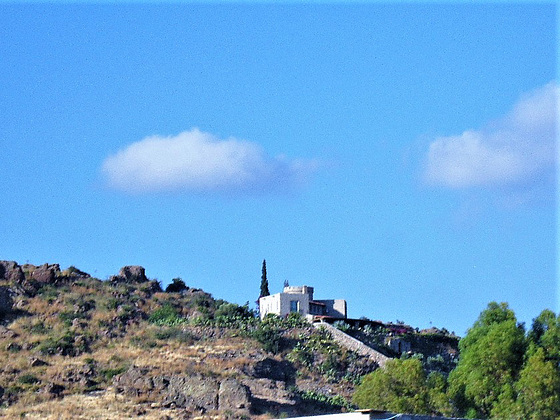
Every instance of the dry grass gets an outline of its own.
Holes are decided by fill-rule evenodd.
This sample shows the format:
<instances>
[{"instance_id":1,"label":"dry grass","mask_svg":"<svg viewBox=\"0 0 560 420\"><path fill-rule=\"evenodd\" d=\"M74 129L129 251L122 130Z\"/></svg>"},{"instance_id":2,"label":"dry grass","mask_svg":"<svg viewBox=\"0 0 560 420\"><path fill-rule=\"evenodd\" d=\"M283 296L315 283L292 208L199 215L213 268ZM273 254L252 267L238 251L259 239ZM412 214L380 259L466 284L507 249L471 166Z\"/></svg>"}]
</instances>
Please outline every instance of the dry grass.
<instances>
[{"instance_id":1,"label":"dry grass","mask_svg":"<svg viewBox=\"0 0 560 420\"><path fill-rule=\"evenodd\" d=\"M110 387L107 391L88 394L75 394L63 398L40 402L30 405L23 400L8 408L0 411L0 419L18 419L55 420L67 420L82 419L95 420L99 419L108 420L118 420L138 417L144 420L159 420L168 416L172 419L192 418L194 420L227 420L227 415L216 413L209 413L202 416L192 416L182 409L163 408L156 404L146 403L138 399L132 398L117 393ZM252 418L262 420L269 419L271 416L263 415Z\"/></svg>"},{"instance_id":2,"label":"dry grass","mask_svg":"<svg viewBox=\"0 0 560 420\"><path fill-rule=\"evenodd\" d=\"M22 400L0 413L1 418L10 419L14 418L60 420L87 419L97 419L112 420L136 417L141 414L144 420L159 420L166 414L174 418L173 410L159 408L139 403L135 400L116 393L112 389L103 392L88 394L76 394L67 396L61 399L55 399L30 405L26 401Z\"/></svg>"}]
</instances>

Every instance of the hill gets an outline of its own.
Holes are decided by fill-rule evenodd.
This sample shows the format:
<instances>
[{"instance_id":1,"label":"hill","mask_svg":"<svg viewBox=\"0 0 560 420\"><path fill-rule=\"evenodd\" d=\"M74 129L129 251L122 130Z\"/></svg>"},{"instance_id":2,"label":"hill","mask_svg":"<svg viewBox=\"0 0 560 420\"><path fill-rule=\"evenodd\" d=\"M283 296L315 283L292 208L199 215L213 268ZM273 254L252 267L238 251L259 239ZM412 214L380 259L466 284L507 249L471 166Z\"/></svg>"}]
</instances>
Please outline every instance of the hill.
<instances>
[{"instance_id":1,"label":"hill","mask_svg":"<svg viewBox=\"0 0 560 420\"><path fill-rule=\"evenodd\" d=\"M202 290L188 287L178 278L164 291L159 283L146 277L144 269L138 266L123 267L119 274L102 281L74 267L62 270L58 264L33 265L0 260L0 358L5 361L0 367L0 416L11 418L125 418L136 417L148 419L219 418L264 418L346 411L352 408L349 401L360 378L378 367L375 361L341 346L325 330L315 328L295 314L283 319L272 317L261 322L248 307L226 302ZM377 328L339 325L342 330L392 356L400 356L388 343L396 339L402 340L411 354L422 348L424 361L435 369L448 371L456 355L457 339L438 331L422 334L407 327L394 328L376 322Z\"/></svg>"}]
</instances>

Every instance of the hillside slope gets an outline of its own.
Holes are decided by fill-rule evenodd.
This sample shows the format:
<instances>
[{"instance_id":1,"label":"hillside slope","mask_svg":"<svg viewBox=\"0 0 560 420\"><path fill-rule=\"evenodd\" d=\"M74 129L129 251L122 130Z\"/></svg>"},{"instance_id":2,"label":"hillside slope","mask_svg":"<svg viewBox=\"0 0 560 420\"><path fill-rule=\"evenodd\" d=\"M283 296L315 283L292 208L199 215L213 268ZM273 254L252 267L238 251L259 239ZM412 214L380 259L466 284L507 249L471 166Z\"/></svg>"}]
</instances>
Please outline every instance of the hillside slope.
<instances>
[{"instance_id":1,"label":"hillside slope","mask_svg":"<svg viewBox=\"0 0 560 420\"><path fill-rule=\"evenodd\" d=\"M0 415L9 418L125 418L136 417L150 419L181 418L264 418L345 411L351 408L348 402L361 376L378 368L376 362L340 346L324 331L313 328L296 315L283 319L273 317L261 323L248 308L216 299L202 290L190 288L177 278L164 292L158 282L146 278L143 267L123 267L119 274L103 282L73 267L63 270L56 264L36 266L0 260L0 357L4 362L0 367Z\"/></svg>"}]
</instances>

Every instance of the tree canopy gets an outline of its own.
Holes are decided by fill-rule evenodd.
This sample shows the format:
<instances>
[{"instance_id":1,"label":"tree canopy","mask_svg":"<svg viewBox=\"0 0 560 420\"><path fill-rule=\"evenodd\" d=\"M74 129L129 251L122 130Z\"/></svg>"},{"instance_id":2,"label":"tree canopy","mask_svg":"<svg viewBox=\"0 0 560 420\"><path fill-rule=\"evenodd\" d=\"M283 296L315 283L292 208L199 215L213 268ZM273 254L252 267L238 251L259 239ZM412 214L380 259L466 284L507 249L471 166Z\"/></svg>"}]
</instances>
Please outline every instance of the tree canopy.
<instances>
[{"instance_id":1,"label":"tree canopy","mask_svg":"<svg viewBox=\"0 0 560 420\"><path fill-rule=\"evenodd\" d=\"M533 320L532 328L526 333L524 325L518 323L514 313L506 303L491 302L478 318L459 343L460 357L458 364L447 378L439 372L434 372L427 376L425 368L418 358L390 360L385 367L365 376L355 392L353 400L360 408L370 408L415 414L452 415L470 418L516 420L552 420L560 418L560 316L549 310L545 310Z\"/></svg>"}]
</instances>

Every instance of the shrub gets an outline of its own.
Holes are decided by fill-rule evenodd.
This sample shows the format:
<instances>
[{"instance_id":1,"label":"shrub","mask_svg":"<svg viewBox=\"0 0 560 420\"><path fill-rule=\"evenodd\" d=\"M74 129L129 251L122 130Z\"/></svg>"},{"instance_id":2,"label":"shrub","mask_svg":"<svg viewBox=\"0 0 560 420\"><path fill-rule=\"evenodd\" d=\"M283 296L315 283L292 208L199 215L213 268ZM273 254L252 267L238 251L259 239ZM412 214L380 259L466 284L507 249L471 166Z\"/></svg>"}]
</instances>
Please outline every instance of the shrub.
<instances>
[{"instance_id":1,"label":"shrub","mask_svg":"<svg viewBox=\"0 0 560 420\"><path fill-rule=\"evenodd\" d=\"M125 372L128 368L129 367L125 365L121 365L123 366L104 368L106 369L101 369L99 373L104 380L106 382L110 382L114 376L118 375Z\"/></svg>"},{"instance_id":2,"label":"shrub","mask_svg":"<svg viewBox=\"0 0 560 420\"><path fill-rule=\"evenodd\" d=\"M53 355L58 354L63 355L76 356L89 350L88 345L88 340L86 336L80 336L79 340L72 331L67 330L61 335L57 337L49 337L38 346L38 350L44 355Z\"/></svg>"},{"instance_id":3,"label":"shrub","mask_svg":"<svg viewBox=\"0 0 560 420\"><path fill-rule=\"evenodd\" d=\"M342 409L350 410L354 408L345 398L339 395L330 396L312 391L302 391L296 390L295 392L299 397L302 401L308 404L314 404L320 407L321 409L330 411L335 410L339 411Z\"/></svg>"},{"instance_id":4,"label":"shrub","mask_svg":"<svg viewBox=\"0 0 560 420\"><path fill-rule=\"evenodd\" d=\"M333 323L333 326L340 330L340 331L347 332L351 329L350 325L349 325L343 321L339 320Z\"/></svg>"},{"instance_id":5,"label":"shrub","mask_svg":"<svg viewBox=\"0 0 560 420\"><path fill-rule=\"evenodd\" d=\"M193 337L189 332L177 327L170 327L166 328L159 329L154 332L154 338L158 340L175 340L182 343L190 343L193 341Z\"/></svg>"},{"instance_id":6,"label":"shrub","mask_svg":"<svg viewBox=\"0 0 560 420\"><path fill-rule=\"evenodd\" d=\"M40 380L38 378L31 374L22 374L22 375L18 377L18 382L21 384L26 384L30 385L35 384L40 382Z\"/></svg>"},{"instance_id":7,"label":"shrub","mask_svg":"<svg viewBox=\"0 0 560 420\"><path fill-rule=\"evenodd\" d=\"M149 322L153 323L157 325L174 326L186 322L185 318L181 317L173 306L169 304L165 304L165 305L154 311L148 318Z\"/></svg>"},{"instance_id":8,"label":"shrub","mask_svg":"<svg viewBox=\"0 0 560 420\"><path fill-rule=\"evenodd\" d=\"M74 319L78 318L79 319L86 319L87 315L84 313L77 312L79 313L77 313L73 311L63 311L65 312L60 312L58 315L59 320L67 327L71 326Z\"/></svg>"},{"instance_id":9,"label":"shrub","mask_svg":"<svg viewBox=\"0 0 560 420\"><path fill-rule=\"evenodd\" d=\"M223 302L217 309L214 314L214 324L217 326L233 328L243 328L256 321L255 315L254 311L250 310L248 306L248 302L242 306L232 303Z\"/></svg>"},{"instance_id":10,"label":"shrub","mask_svg":"<svg viewBox=\"0 0 560 420\"><path fill-rule=\"evenodd\" d=\"M306 346L302 342L298 342L292 350L287 356L287 358L290 362L302 365L309 368L313 365L314 359L314 355L312 351Z\"/></svg>"},{"instance_id":11,"label":"shrub","mask_svg":"<svg viewBox=\"0 0 560 420\"><path fill-rule=\"evenodd\" d=\"M188 288L184 282L181 278L174 278L173 280L172 278L172 283L167 286L165 290L166 293L179 293L183 291L188 290Z\"/></svg>"},{"instance_id":12,"label":"shrub","mask_svg":"<svg viewBox=\"0 0 560 420\"><path fill-rule=\"evenodd\" d=\"M290 312L285 319L285 324L287 328L304 328L308 326L309 326L309 324L307 320L299 313L295 312Z\"/></svg>"},{"instance_id":13,"label":"shrub","mask_svg":"<svg viewBox=\"0 0 560 420\"><path fill-rule=\"evenodd\" d=\"M280 332L277 328L271 326L265 325L261 325L252 334L254 338L262 344L264 350L270 353L277 354L280 352L282 345L282 336Z\"/></svg>"}]
</instances>

